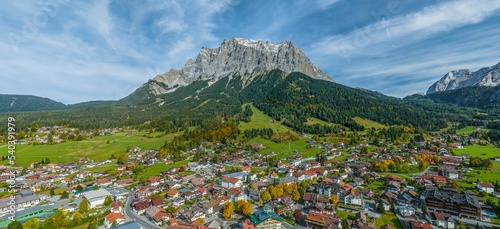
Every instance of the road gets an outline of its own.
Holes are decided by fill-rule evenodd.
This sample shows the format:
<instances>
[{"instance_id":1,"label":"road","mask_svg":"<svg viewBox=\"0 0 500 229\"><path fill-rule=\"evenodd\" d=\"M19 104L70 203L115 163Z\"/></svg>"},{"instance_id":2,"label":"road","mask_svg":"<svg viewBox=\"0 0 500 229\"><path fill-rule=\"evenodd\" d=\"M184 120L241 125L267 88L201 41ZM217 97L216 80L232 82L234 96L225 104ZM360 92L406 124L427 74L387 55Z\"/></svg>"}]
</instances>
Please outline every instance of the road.
<instances>
[{"instance_id":1,"label":"road","mask_svg":"<svg viewBox=\"0 0 500 229\"><path fill-rule=\"evenodd\" d=\"M125 204L125 213L126 217L134 220L135 221L144 228L146 228L150 229L151 228L160 229L163 227L160 227L154 224L150 221L148 220L144 217L138 215L133 212L132 211L130 204L133 198L133 195L129 195Z\"/></svg>"}]
</instances>

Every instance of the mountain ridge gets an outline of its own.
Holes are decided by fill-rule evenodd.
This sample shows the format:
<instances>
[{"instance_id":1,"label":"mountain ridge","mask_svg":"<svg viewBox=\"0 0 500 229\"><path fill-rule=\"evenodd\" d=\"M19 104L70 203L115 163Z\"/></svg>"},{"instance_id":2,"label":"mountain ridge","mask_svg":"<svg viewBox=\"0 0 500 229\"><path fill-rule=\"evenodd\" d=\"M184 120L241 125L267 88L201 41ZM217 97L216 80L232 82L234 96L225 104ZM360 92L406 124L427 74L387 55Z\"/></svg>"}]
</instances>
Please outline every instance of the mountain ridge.
<instances>
[{"instance_id":1,"label":"mountain ridge","mask_svg":"<svg viewBox=\"0 0 500 229\"><path fill-rule=\"evenodd\" d=\"M183 67L179 70L173 69L157 76L150 80L145 84L152 95L157 95L169 93L174 91L179 87L188 85L193 82L198 80L207 81L213 83L226 76L231 76L236 74L242 77L245 85L249 83L254 76L276 69L289 73L294 72L301 72L314 78L320 79L328 81L333 81L333 79L325 73L310 60L301 49L296 46L290 41L284 41L278 44L265 41L240 38L234 38L230 39L225 39L219 47L215 48L202 47L195 59L189 59Z\"/></svg>"},{"instance_id":2,"label":"mountain ridge","mask_svg":"<svg viewBox=\"0 0 500 229\"><path fill-rule=\"evenodd\" d=\"M481 86L494 87L500 85L500 62L490 67L484 67L474 72L468 69L453 70L444 75L442 78L429 87L426 94L431 94L440 91L447 91L454 90L466 87L477 86Z\"/></svg>"}]
</instances>

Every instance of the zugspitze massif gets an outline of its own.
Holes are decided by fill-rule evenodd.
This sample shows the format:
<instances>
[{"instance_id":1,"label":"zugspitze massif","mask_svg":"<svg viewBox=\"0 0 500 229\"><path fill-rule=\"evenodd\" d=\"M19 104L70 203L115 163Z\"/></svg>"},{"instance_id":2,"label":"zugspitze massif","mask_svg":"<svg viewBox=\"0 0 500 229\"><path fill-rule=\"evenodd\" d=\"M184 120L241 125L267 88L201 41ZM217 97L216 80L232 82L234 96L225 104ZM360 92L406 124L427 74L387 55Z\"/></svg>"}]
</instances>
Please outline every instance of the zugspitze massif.
<instances>
[{"instance_id":1,"label":"zugspitze massif","mask_svg":"<svg viewBox=\"0 0 500 229\"><path fill-rule=\"evenodd\" d=\"M185 65L179 70L173 70L157 76L152 81L148 82L150 90L156 95L163 94L173 91L179 86L185 86L197 80L209 81L213 83L226 76L231 77L234 75L240 75L246 83L250 82L254 76L276 69L279 69L285 72L301 72L313 78L322 80L333 81L331 77L327 75L320 69L306 56L302 50L297 47L290 41L284 41L278 44L256 40L252 40L240 38L224 39L220 47L216 48L209 48L203 47L197 56L195 60L189 59Z\"/></svg>"}]
</instances>

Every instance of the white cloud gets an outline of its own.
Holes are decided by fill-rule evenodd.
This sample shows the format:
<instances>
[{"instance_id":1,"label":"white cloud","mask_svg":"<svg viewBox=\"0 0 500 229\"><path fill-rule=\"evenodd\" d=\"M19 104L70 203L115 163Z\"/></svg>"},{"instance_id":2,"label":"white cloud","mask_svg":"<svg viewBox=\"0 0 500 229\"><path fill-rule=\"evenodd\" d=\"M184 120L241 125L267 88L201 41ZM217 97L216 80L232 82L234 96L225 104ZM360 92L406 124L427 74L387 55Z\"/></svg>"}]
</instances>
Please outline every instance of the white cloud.
<instances>
[{"instance_id":1,"label":"white cloud","mask_svg":"<svg viewBox=\"0 0 500 229\"><path fill-rule=\"evenodd\" d=\"M311 47L317 54L330 54L342 56L346 58L350 58L357 55L378 55L394 48L399 47L407 43L427 37L443 31L448 31L463 26L480 22L500 8L500 1L492 0L483 0L473 1L464 0L448 2L438 5L427 7L420 11L406 15L398 16L385 20L378 21L361 28L356 29L346 34L337 35L325 37Z\"/></svg>"}]
</instances>

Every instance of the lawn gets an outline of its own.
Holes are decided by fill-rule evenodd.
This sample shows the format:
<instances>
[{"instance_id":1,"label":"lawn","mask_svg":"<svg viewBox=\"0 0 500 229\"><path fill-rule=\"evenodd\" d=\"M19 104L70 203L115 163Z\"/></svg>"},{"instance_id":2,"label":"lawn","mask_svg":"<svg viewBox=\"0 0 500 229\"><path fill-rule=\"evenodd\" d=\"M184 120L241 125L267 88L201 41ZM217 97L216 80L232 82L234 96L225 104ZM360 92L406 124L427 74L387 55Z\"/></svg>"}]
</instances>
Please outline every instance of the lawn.
<instances>
[{"instance_id":1,"label":"lawn","mask_svg":"<svg viewBox=\"0 0 500 229\"><path fill-rule=\"evenodd\" d=\"M399 220L395 214L391 212L387 212L382 215L382 218L378 219L379 218L375 219L376 223L378 229L379 228L383 225L388 224L395 228L400 229L404 229Z\"/></svg>"},{"instance_id":2,"label":"lawn","mask_svg":"<svg viewBox=\"0 0 500 229\"><path fill-rule=\"evenodd\" d=\"M298 140L293 142L287 143L278 143L264 139L260 138L255 138L249 141L249 143L260 143L264 145L267 149L260 150L261 153L266 154L271 152L275 152L277 154L277 158L282 159L292 155L295 150L302 153L302 157L309 157L313 156L317 153L321 152L322 149L314 148L307 149L308 142L308 138L302 137Z\"/></svg>"},{"instance_id":3,"label":"lawn","mask_svg":"<svg viewBox=\"0 0 500 229\"><path fill-rule=\"evenodd\" d=\"M453 152L458 155L464 154L468 154L472 157L490 158L496 156L500 156L500 148L497 148L491 145L486 146L476 145L469 145L471 146L466 146L462 149L453 149Z\"/></svg>"},{"instance_id":4,"label":"lawn","mask_svg":"<svg viewBox=\"0 0 500 229\"><path fill-rule=\"evenodd\" d=\"M45 158L49 158L52 162L59 163L63 163L75 161L82 157L86 157L97 160L109 159L112 154L119 155L124 154L128 145L132 148L137 146L146 149L154 148L157 149L163 145L165 141L174 139L175 134L170 134L159 137L150 138L144 137L145 132L135 132L131 135L127 135L123 132L112 135L95 137L79 141L69 141L52 145L16 145L16 164L25 167L29 166L31 162L40 161ZM3 151L0 155L7 155L7 151ZM159 136L158 133L151 133L155 136ZM7 164L7 161L2 162Z\"/></svg>"},{"instance_id":5,"label":"lawn","mask_svg":"<svg viewBox=\"0 0 500 229\"><path fill-rule=\"evenodd\" d=\"M169 169L173 167L178 167L182 165L187 165L190 160L183 160L185 161L181 161L171 164L168 165L163 163L158 163L148 167L145 167L144 170L138 177L139 180L144 178L146 179L150 177L151 176L159 175L161 172Z\"/></svg>"},{"instance_id":6,"label":"lawn","mask_svg":"<svg viewBox=\"0 0 500 229\"><path fill-rule=\"evenodd\" d=\"M479 129L481 129L473 126L467 126L467 127L460 129L459 129L455 132L460 135L461 134L469 134Z\"/></svg>"},{"instance_id":7,"label":"lawn","mask_svg":"<svg viewBox=\"0 0 500 229\"><path fill-rule=\"evenodd\" d=\"M367 129L375 128L376 129L387 128L388 126L382 124L371 120L365 119L359 117L355 117L352 119L358 123L358 124L362 125Z\"/></svg>"},{"instance_id":8,"label":"lawn","mask_svg":"<svg viewBox=\"0 0 500 229\"><path fill-rule=\"evenodd\" d=\"M270 128L274 131L285 132L289 130L288 128L284 126L279 122L274 120L255 107L251 106L251 111L252 109L253 114L249 123L244 122L240 122L239 127L242 131L244 131L248 129L259 129ZM246 107L247 104L242 105Z\"/></svg>"},{"instance_id":9,"label":"lawn","mask_svg":"<svg viewBox=\"0 0 500 229\"><path fill-rule=\"evenodd\" d=\"M347 219L350 215L350 217L355 217L355 214L353 213L343 211L339 210L337 210L336 215L343 219Z\"/></svg>"},{"instance_id":10,"label":"lawn","mask_svg":"<svg viewBox=\"0 0 500 229\"><path fill-rule=\"evenodd\" d=\"M307 122L304 124L309 125L313 125L317 124L321 125L334 126L338 124L336 124L330 123L316 118L310 117L308 119L307 117Z\"/></svg>"},{"instance_id":11,"label":"lawn","mask_svg":"<svg viewBox=\"0 0 500 229\"><path fill-rule=\"evenodd\" d=\"M475 171L470 172L466 173L465 178L466 181L474 183L478 179L483 182L490 182L494 183L498 180L500 183L500 162L493 162L493 166L491 169L487 170L483 170L475 169ZM465 184L467 189L470 184Z\"/></svg>"}]
</instances>

